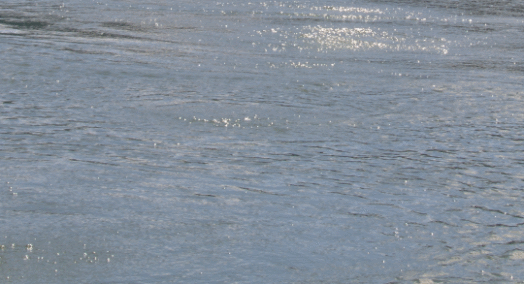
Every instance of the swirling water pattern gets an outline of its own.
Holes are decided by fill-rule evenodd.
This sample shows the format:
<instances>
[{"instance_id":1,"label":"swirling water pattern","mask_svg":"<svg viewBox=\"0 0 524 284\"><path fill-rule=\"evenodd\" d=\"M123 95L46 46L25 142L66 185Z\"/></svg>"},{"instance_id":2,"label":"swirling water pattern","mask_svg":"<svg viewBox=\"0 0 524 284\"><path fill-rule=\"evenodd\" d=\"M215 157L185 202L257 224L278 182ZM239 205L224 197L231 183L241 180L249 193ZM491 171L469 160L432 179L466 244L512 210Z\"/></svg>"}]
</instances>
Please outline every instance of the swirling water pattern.
<instances>
[{"instance_id":1,"label":"swirling water pattern","mask_svg":"<svg viewBox=\"0 0 524 284\"><path fill-rule=\"evenodd\" d=\"M524 186L524 58L523 53L524 7L520 1L228 1L7 1L0 3L0 278L0 282L27 283L125 283L296 282L300 283L473 282L522 282L524 208L521 204Z\"/></svg>"}]
</instances>

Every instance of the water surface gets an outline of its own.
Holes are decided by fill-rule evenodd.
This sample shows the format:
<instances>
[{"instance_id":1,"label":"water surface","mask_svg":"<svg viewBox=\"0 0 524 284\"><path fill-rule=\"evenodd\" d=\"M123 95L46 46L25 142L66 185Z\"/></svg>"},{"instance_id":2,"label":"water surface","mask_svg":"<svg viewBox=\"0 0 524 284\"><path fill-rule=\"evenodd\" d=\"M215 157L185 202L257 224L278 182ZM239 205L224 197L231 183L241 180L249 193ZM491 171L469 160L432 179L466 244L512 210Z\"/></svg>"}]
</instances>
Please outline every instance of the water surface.
<instances>
[{"instance_id":1,"label":"water surface","mask_svg":"<svg viewBox=\"0 0 524 284\"><path fill-rule=\"evenodd\" d=\"M524 159L523 102L524 62L524 5L518 1L229 1L3 1L0 10L0 277L9 283L209 283L236 282L275 283L498 282L524 282L522 268Z\"/></svg>"}]
</instances>

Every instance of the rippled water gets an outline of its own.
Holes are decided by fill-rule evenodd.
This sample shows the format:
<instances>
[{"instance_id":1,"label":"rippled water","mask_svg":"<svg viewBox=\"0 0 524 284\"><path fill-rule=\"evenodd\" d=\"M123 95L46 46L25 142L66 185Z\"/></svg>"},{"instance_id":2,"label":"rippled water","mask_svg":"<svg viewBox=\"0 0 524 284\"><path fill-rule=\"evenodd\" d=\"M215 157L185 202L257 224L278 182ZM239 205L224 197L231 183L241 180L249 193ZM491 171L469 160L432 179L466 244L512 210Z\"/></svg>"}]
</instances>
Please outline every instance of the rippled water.
<instances>
[{"instance_id":1,"label":"rippled water","mask_svg":"<svg viewBox=\"0 0 524 284\"><path fill-rule=\"evenodd\" d=\"M524 166L524 19L524 6L521 1L271 1L259 2L237 1L7 1L0 3L0 282L25 283L193 283L246 282L269 283L504 282L523 282Z\"/></svg>"}]
</instances>

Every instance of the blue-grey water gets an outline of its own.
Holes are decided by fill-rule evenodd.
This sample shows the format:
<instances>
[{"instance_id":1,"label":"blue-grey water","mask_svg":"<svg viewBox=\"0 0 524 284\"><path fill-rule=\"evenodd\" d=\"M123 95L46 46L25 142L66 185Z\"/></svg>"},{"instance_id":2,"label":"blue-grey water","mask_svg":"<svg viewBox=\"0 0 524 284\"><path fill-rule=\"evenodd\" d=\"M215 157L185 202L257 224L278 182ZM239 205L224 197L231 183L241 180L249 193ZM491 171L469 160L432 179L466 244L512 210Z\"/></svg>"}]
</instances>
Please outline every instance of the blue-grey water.
<instances>
[{"instance_id":1,"label":"blue-grey water","mask_svg":"<svg viewBox=\"0 0 524 284\"><path fill-rule=\"evenodd\" d=\"M492 1L329 0L237 1L184 0L174 1L131 0L55 1L2 0L0 6L0 283L427 283L440 282L469 283L524 282L524 40L524 3L518 0Z\"/></svg>"}]
</instances>

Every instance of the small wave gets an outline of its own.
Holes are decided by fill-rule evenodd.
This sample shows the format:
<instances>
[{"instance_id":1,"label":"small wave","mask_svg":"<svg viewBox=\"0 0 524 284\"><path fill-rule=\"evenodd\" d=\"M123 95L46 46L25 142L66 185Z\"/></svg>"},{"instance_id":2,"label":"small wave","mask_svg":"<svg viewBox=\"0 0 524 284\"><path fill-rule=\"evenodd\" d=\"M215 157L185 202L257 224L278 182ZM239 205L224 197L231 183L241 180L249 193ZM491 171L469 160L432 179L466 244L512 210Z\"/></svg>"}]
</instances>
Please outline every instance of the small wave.
<instances>
[{"instance_id":1,"label":"small wave","mask_svg":"<svg viewBox=\"0 0 524 284\"><path fill-rule=\"evenodd\" d=\"M26 32L11 28L5 25L0 24L0 34L15 35L19 35L26 34Z\"/></svg>"}]
</instances>

